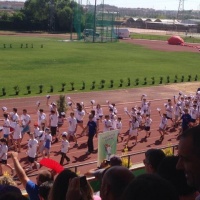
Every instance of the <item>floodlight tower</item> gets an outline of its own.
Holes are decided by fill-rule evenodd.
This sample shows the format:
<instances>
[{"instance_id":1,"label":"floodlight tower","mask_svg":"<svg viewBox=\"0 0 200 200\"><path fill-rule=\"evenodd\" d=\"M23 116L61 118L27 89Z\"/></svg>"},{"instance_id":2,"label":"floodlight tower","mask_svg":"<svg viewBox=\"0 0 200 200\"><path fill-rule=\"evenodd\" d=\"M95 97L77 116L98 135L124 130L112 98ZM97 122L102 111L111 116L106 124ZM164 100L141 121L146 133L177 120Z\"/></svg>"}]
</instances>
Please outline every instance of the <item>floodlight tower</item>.
<instances>
[{"instance_id":1,"label":"floodlight tower","mask_svg":"<svg viewBox=\"0 0 200 200\"><path fill-rule=\"evenodd\" d=\"M182 18L184 10L184 0L179 0L179 3L177 15L177 20L183 19Z\"/></svg>"}]
</instances>

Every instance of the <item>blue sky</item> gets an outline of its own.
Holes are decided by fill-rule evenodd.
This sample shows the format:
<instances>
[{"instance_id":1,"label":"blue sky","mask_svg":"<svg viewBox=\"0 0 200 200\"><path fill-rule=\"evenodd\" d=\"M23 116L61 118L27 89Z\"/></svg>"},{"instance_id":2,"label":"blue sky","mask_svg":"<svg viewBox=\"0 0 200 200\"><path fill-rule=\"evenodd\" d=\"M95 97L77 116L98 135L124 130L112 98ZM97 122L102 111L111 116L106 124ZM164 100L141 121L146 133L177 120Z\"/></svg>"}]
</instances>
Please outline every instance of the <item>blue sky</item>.
<instances>
[{"instance_id":1,"label":"blue sky","mask_svg":"<svg viewBox=\"0 0 200 200\"><path fill-rule=\"evenodd\" d=\"M150 8L166 10L178 10L179 0L151 0L153 1L147 0L108 0L104 0L105 5L106 4L114 5L120 7L140 8ZM187 10L191 10L189 9L196 10L200 10L200 1L198 0L184 0L184 9ZM82 4L86 4L87 1L88 1L92 4L94 4L95 0L83 0L82 1ZM98 4L102 2L103 0L97 0ZM18 0L20 1L26 1L24 0ZM75 0L77 1L81 1L82 0ZM16 1L18 1L17 0L13 0ZM3 0L0 0L1 1Z\"/></svg>"}]
</instances>

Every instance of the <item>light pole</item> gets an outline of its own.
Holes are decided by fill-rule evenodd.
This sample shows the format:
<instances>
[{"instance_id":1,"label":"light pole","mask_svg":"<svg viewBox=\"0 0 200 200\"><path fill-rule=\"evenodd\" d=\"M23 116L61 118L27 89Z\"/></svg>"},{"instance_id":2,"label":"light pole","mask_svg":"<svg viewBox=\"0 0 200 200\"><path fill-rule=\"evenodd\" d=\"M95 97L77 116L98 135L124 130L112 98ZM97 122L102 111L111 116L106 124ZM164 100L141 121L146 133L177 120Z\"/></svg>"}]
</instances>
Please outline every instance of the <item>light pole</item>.
<instances>
[{"instance_id":1,"label":"light pole","mask_svg":"<svg viewBox=\"0 0 200 200\"><path fill-rule=\"evenodd\" d=\"M93 29L93 44L95 41L96 27L96 8L97 0L95 0L94 14L94 18Z\"/></svg>"}]
</instances>

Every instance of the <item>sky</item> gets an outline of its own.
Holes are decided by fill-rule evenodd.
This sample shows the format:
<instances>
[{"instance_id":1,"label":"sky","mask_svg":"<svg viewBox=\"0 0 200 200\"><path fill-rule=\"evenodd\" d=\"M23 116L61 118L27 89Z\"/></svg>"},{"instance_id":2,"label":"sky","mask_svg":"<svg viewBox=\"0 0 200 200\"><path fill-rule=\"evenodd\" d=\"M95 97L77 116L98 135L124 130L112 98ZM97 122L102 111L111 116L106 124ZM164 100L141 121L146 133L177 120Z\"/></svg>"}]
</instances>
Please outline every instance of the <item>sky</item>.
<instances>
[{"instance_id":1,"label":"sky","mask_svg":"<svg viewBox=\"0 0 200 200\"><path fill-rule=\"evenodd\" d=\"M135 8L149 8L165 10L178 10L179 2L180 0L136 0L104 0L104 5L105 4L114 5L118 7ZM182 1L184 2L184 10L200 10L200 0L181 0ZM82 4L87 4L87 2L90 2L90 4L94 4L95 0L74 0L77 1L82 1ZM97 3L100 4L103 0L97 0ZM26 1L24 0L8 0L11 1ZM0 0L0 1L4 1L2 0Z\"/></svg>"}]
</instances>

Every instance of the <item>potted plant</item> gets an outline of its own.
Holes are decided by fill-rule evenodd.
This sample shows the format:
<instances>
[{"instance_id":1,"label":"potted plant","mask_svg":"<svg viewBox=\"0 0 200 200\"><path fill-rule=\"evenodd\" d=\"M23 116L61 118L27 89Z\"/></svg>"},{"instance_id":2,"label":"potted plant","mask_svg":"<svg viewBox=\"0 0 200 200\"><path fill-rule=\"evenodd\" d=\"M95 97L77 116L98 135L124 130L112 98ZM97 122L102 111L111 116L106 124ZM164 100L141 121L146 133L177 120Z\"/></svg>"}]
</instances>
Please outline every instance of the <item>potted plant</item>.
<instances>
[{"instance_id":1,"label":"potted plant","mask_svg":"<svg viewBox=\"0 0 200 200\"><path fill-rule=\"evenodd\" d=\"M64 81L61 85L62 85L61 91L64 92L66 84Z\"/></svg>"},{"instance_id":2,"label":"potted plant","mask_svg":"<svg viewBox=\"0 0 200 200\"><path fill-rule=\"evenodd\" d=\"M100 82L100 87L101 89L104 88L105 80L102 79Z\"/></svg>"},{"instance_id":3,"label":"potted plant","mask_svg":"<svg viewBox=\"0 0 200 200\"><path fill-rule=\"evenodd\" d=\"M190 82L192 77L190 76L192 75L188 75L188 82Z\"/></svg>"},{"instance_id":4,"label":"potted plant","mask_svg":"<svg viewBox=\"0 0 200 200\"><path fill-rule=\"evenodd\" d=\"M147 83L147 78L145 76L144 81L144 85L148 84Z\"/></svg>"},{"instance_id":5,"label":"potted plant","mask_svg":"<svg viewBox=\"0 0 200 200\"><path fill-rule=\"evenodd\" d=\"M54 90L53 85L50 85L50 93L53 93Z\"/></svg>"},{"instance_id":6,"label":"potted plant","mask_svg":"<svg viewBox=\"0 0 200 200\"><path fill-rule=\"evenodd\" d=\"M135 83L136 86L139 85L139 78L136 78Z\"/></svg>"},{"instance_id":7,"label":"potted plant","mask_svg":"<svg viewBox=\"0 0 200 200\"><path fill-rule=\"evenodd\" d=\"M177 83L178 76L176 74L175 76L174 83Z\"/></svg>"},{"instance_id":8,"label":"potted plant","mask_svg":"<svg viewBox=\"0 0 200 200\"><path fill-rule=\"evenodd\" d=\"M18 95L20 90L18 85L14 86L13 88L15 91L15 95Z\"/></svg>"},{"instance_id":9,"label":"potted plant","mask_svg":"<svg viewBox=\"0 0 200 200\"><path fill-rule=\"evenodd\" d=\"M28 85L26 86L27 92L28 94L32 94L31 93L30 85Z\"/></svg>"},{"instance_id":10,"label":"potted plant","mask_svg":"<svg viewBox=\"0 0 200 200\"><path fill-rule=\"evenodd\" d=\"M74 87L74 82L70 82L71 86L71 90L72 90L76 89Z\"/></svg>"},{"instance_id":11,"label":"potted plant","mask_svg":"<svg viewBox=\"0 0 200 200\"><path fill-rule=\"evenodd\" d=\"M130 78L128 76L127 81L127 86L130 86L131 82L130 84Z\"/></svg>"},{"instance_id":12,"label":"potted plant","mask_svg":"<svg viewBox=\"0 0 200 200\"><path fill-rule=\"evenodd\" d=\"M120 79L120 83L119 87L122 87L123 85L124 80L122 79Z\"/></svg>"},{"instance_id":13,"label":"potted plant","mask_svg":"<svg viewBox=\"0 0 200 200\"><path fill-rule=\"evenodd\" d=\"M6 91L5 87L2 87L2 95L5 96L6 95Z\"/></svg>"},{"instance_id":14,"label":"potted plant","mask_svg":"<svg viewBox=\"0 0 200 200\"><path fill-rule=\"evenodd\" d=\"M167 76L167 83L170 83L170 76Z\"/></svg>"},{"instance_id":15,"label":"potted plant","mask_svg":"<svg viewBox=\"0 0 200 200\"><path fill-rule=\"evenodd\" d=\"M152 85L156 84L155 83L155 78L153 76L151 79L152 81Z\"/></svg>"},{"instance_id":16,"label":"potted plant","mask_svg":"<svg viewBox=\"0 0 200 200\"><path fill-rule=\"evenodd\" d=\"M82 81L82 90L86 89L85 88L85 83L86 82Z\"/></svg>"},{"instance_id":17,"label":"potted plant","mask_svg":"<svg viewBox=\"0 0 200 200\"><path fill-rule=\"evenodd\" d=\"M198 79L198 75L196 75L194 80L197 81Z\"/></svg>"},{"instance_id":18,"label":"potted plant","mask_svg":"<svg viewBox=\"0 0 200 200\"><path fill-rule=\"evenodd\" d=\"M39 93L41 94L43 91L43 85L39 85Z\"/></svg>"},{"instance_id":19,"label":"potted plant","mask_svg":"<svg viewBox=\"0 0 200 200\"><path fill-rule=\"evenodd\" d=\"M181 82L184 82L184 75L182 75L181 78Z\"/></svg>"},{"instance_id":20,"label":"potted plant","mask_svg":"<svg viewBox=\"0 0 200 200\"><path fill-rule=\"evenodd\" d=\"M162 84L163 82L163 77L160 77L160 81L159 84Z\"/></svg>"},{"instance_id":21,"label":"potted plant","mask_svg":"<svg viewBox=\"0 0 200 200\"><path fill-rule=\"evenodd\" d=\"M91 90L92 88L92 90L95 89L95 83L97 82L93 81L92 84Z\"/></svg>"},{"instance_id":22,"label":"potted plant","mask_svg":"<svg viewBox=\"0 0 200 200\"><path fill-rule=\"evenodd\" d=\"M113 88L114 80L110 80L110 88Z\"/></svg>"}]
</instances>

